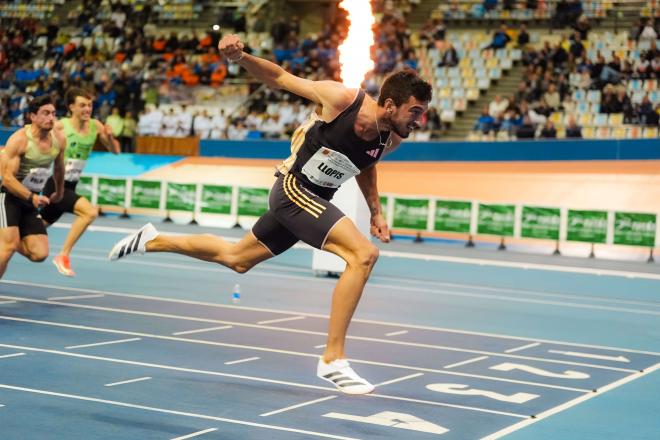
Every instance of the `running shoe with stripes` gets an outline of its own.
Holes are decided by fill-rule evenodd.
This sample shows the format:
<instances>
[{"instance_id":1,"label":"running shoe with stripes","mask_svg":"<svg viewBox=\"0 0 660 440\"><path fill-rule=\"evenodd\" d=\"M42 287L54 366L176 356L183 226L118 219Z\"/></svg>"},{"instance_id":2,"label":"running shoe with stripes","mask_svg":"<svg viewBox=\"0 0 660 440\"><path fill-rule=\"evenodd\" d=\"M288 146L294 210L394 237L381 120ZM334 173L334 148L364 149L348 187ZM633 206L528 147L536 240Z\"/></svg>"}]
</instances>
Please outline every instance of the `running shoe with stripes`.
<instances>
[{"instance_id":1,"label":"running shoe with stripes","mask_svg":"<svg viewBox=\"0 0 660 440\"><path fill-rule=\"evenodd\" d=\"M137 232L127 236L115 244L108 256L109 259L114 261L125 257L132 254L144 254L146 251L146 243L155 238L159 233L151 223L148 223L139 230Z\"/></svg>"},{"instance_id":2,"label":"running shoe with stripes","mask_svg":"<svg viewBox=\"0 0 660 440\"><path fill-rule=\"evenodd\" d=\"M326 364L320 357L317 368L317 375L318 377L331 383L338 389L344 393L349 394L366 394L371 392L375 389L373 385L361 377L350 367L349 362L345 359L338 359Z\"/></svg>"}]
</instances>

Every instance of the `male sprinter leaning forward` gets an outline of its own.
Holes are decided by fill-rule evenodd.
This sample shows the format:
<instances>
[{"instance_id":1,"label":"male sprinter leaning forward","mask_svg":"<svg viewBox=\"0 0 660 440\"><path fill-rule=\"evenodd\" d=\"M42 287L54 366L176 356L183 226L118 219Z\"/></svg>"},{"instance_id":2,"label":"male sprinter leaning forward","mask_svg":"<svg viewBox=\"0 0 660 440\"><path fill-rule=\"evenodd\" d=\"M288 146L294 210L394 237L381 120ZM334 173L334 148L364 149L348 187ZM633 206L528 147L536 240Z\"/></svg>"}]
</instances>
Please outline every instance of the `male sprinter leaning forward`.
<instances>
[{"instance_id":1,"label":"male sprinter leaning forward","mask_svg":"<svg viewBox=\"0 0 660 440\"><path fill-rule=\"evenodd\" d=\"M48 239L45 227L39 215L39 210L50 203L56 202L62 198L64 186L64 153L66 145L66 138L61 130L53 129L55 122L55 106L49 95L44 95L32 100L29 104L29 114L31 123L13 133L8 140L5 148L0 156L0 167L2 174L2 182L0 186L0 278L2 277L14 253L18 252L33 262L41 262L47 258L49 251ZM44 186L51 172L52 165L54 176L53 192L44 192Z\"/></svg>"},{"instance_id":2,"label":"male sprinter leaning forward","mask_svg":"<svg viewBox=\"0 0 660 440\"><path fill-rule=\"evenodd\" d=\"M347 265L336 286L333 295L326 348L317 366L317 375L347 394L362 394L371 392L375 387L356 374L347 362L344 349L347 330L367 280L378 256L378 248L359 232L354 223L329 201L341 183L355 176L371 212L371 233L383 242L389 242L390 234L379 203L375 165L384 153L394 149L415 129L431 98L431 86L409 70L392 74L384 82L377 102L358 89L349 89L340 83L331 81L311 81L291 75L276 64L243 52L243 45L236 35L228 35L220 41L219 48L223 56L247 69L252 75L272 88L280 88L306 98L321 106L320 116L312 118L299 127L292 137L292 155L279 166L269 200L270 209L238 243L232 244L212 235L195 235L180 237L160 235L150 223L116 244L109 255L112 261L134 253L155 252L171 252L221 264L242 274L259 263L290 248L299 240L337 255L346 261Z\"/></svg>"},{"instance_id":3,"label":"male sprinter leaning forward","mask_svg":"<svg viewBox=\"0 0 660 440\"><path fill-rule=\"evenodd\" d=\"M65 155L65 175L64 194L60 202L48 205L42 212L43 219L47 226L53 225L65 212L73 213L75 217L60 253L53 258L53 263L61 274L67 276L76 276L70 265L70 254L75 244L87 228L98 217L98 210L84 197L76 193L76 187L88 158L96 142L99 141L106 149L115 154L120 153L120 144L114 137L110 125L104 125L98 120L91 117L93 105L92 94L84 89L73 87L67 90L65 97L71 116L58 121L55 127L64 131L68 145ZM54 181L50 178L45 187L45 191L51 191L54 186Z\"/></svg>"}]
</instances>

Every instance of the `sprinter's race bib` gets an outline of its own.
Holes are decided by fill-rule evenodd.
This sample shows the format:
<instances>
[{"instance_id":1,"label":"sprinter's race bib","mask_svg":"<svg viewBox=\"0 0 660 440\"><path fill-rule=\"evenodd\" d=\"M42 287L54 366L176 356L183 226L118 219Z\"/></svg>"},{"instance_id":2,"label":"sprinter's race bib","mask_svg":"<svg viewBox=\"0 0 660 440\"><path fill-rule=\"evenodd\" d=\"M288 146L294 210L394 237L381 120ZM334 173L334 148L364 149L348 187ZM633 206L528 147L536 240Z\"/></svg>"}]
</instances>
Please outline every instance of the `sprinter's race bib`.
<instances>
[{"instance_id":1,"label":"sprinter's race bib","mask_svg":"<svg viewBox=\"0 0 660 440\"><path fill-rule=\"evenodd\" d=\"M337 188L347 180L359 174L360 170L343 154L325 147L321 147L305 164L302 169L302 173L313 183L319 186L333 188Z\"/></svg>"}]
</instances>

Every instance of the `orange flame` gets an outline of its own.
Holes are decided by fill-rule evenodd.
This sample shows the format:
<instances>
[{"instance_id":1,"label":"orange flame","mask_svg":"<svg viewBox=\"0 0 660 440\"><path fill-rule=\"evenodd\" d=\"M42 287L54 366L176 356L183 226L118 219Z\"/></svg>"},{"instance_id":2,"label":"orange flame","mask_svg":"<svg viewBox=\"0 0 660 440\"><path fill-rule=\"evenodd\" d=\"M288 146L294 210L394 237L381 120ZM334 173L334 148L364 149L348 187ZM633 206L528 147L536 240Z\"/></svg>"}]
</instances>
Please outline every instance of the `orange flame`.
<instances>
[{"instance_id":1,"label":"orange flame","mask_svg":"<svg viewBox=\"0 0 660 440\"><path fill-rule=\"evenodd\" d=\"M371 58L370 48L374 45L373 27L375 23L375 19L371 7L370 0L342 0L339 6L348 12L349 28L347 37L339 47L339 61L341 65L341 75L343 83L349 87L359 87L368 71L374 70L374 62Z\"/></svg>"}]
</instances>

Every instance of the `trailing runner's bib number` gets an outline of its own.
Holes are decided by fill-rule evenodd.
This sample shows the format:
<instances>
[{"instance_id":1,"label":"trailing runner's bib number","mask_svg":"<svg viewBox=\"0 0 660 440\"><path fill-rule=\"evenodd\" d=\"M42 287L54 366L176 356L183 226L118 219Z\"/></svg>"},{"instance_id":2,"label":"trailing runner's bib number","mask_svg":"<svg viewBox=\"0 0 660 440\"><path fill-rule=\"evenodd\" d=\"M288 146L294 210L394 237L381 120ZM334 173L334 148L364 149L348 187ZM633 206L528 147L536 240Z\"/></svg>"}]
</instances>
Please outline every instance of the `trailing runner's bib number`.
<instances>
[{"instance_id":1,"label":"trailing runner's bib number","mask_svg":"<svg viewBox=\"0 0 660 440\"><path fill-rule=\"evenodd\" d=\"M325 147L321 147L305 164L302 169L302 173L314 184L324 187L337 188L349 179L359 174L360 170L343 154Z\"/></svg>"},{"instance_id":2,"label":"trailing runner's bib number","mask_svg":"<svg viewBox=\"0 0 660 440\"><path fill-rule=\"evenodd\" d=\"M86 163L86 160L78 159L67 159L65 166L65 181L75 182L79 181L83 169Z\"/></svg>"},{"instance_id":3,"label":"trailing runner's bib number","mask_svg":"<svg viewBox=\"0 0 660 440\"><path fill-rule=\"evenodd\" d=\"M51 174L51 168L31 168L28 173L23 179L22 183L25 187L34 192L39 192L42 190Z\"/></svg>"}]
</instances>

